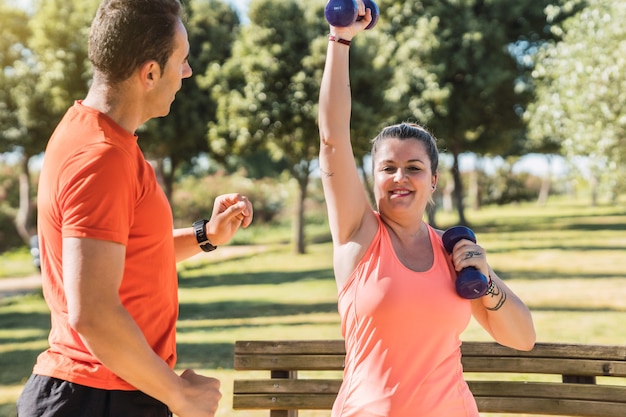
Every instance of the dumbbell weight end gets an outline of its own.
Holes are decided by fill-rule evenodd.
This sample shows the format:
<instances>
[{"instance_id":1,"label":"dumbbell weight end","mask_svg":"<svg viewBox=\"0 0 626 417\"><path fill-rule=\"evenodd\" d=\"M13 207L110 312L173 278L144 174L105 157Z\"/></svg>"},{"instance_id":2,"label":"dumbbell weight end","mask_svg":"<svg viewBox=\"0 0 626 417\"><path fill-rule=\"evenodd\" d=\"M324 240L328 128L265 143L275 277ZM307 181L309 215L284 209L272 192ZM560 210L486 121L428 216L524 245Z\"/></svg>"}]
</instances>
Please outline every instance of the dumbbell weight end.
<instances>
[{"instance_id":1,"label":"dumbbell weight end","mask_svg":"<svg viewBox=\"0 0 626 417\"><path fill-rule=\"evenodd\" d=\"M362 16L358 16L358 9L356 0L328 0L328 1L325 7L325 17L327 21L331 26L340 27L345 27L349 26L356 21L362 19ZM372 14L372 19L366 28L366 30L374 27L378 21L379 13L379 6L372 0L364 0L365 9L370 9Z\"/></svg>"}]
</instances>

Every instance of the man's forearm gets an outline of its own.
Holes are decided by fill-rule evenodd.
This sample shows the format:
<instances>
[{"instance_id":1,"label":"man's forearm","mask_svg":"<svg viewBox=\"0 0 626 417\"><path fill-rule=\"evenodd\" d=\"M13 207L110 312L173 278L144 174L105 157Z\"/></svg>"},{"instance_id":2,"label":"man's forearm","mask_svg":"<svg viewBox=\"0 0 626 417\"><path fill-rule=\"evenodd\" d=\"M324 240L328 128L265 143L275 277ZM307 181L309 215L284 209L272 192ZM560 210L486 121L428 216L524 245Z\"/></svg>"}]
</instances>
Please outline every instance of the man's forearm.
<instances>
[{"instance_id":1,"label":"man's forearm","mask_svg":"<svg viewBox=\"0 0 626 417\"><path fill-rule=\"evenodd\" d=\"M130 315L121 304L113 307L104 309L99 305L96 320L85 322L77 329L83 341L87 347L101 363L118 376L139 390L170 406L177 401L176 395L180 395L180 377L169 367L167 363L152 350L139 328Z\"/></svg>"}]
</instances>

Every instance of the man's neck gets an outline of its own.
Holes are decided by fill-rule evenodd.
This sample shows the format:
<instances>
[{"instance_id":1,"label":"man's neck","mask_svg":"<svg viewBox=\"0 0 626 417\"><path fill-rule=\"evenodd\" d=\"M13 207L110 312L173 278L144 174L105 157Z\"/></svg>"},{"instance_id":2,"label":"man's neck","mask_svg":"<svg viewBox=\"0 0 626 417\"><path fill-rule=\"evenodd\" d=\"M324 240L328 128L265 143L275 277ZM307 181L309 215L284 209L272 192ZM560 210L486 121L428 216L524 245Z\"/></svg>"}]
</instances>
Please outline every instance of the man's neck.
<instances>
[{"instance_id":1,"label":"man's neck","mask_svg":"<svg viewBox=\"0 0 626 417\"><path fill-rule=\"evenodd\" d=\"M82 102L83 105L94 109L107 115L124 129L134 135L139 126L146 121L141 120L140 105L139 107L133 87L129 81L125 81L115 85L103 81L101 77L95 76L87 95Z\"/></svg>"}]
</instances>

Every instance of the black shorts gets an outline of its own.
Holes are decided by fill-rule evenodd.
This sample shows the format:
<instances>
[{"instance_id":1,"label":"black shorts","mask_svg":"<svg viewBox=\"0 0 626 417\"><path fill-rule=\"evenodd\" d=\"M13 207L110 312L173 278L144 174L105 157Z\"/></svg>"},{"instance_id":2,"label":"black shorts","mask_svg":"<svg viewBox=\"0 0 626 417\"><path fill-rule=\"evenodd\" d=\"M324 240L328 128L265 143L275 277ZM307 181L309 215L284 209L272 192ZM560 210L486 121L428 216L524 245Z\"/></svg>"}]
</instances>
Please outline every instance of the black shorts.
<instances>
[{"instance_id":1,"label":"black shorts","mask_svg":"<svg viewBox=\"0 0 626 417\"><path fill-rule=\"evenodd\" d=\"M155 399L139 391L107 390L93 388L50 377L35 375L31 375L24 388L17 402L17 417L173 417L166 405Z\"/></svg>"}]
</instances>

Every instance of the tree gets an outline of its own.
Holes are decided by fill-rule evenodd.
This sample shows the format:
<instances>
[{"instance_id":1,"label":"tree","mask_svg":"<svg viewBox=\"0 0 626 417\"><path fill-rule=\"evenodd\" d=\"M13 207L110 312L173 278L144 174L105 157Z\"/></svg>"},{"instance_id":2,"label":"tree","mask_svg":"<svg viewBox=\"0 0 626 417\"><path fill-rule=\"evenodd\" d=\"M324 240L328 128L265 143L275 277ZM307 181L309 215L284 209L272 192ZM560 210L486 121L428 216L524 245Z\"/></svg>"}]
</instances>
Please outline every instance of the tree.
<instances>
[{"instance_id":1,"label":"tree","mask_svg":"<svg viewBox=\"0 0 626 417\"><path fill-rule=\"evenodd\" d=\"M216 102L211 96L212 78L204 73L213 66L222 63L231 55L232 45L239 31L239 19L235 10L223 0L194 0L186 8L187 19L186 24L190 45L189 61L195 75L184 81L167 117L152 120L147 123L145 129L141 132L142 146L148 157L157 160L157 171L162 178L166 195L171 199L175 175L179 167L192 165L193 159L209 150L206 138L209 122L216 120ZM164 161L168 162L168 169L163 169Z\"/></svg>"},{"instance_id":2,"label":"tree","mask_svg":"<svg viewBox=\"0 0 626 417\"><path fill-rule=\"evenodd\" d=\"M4 0L0 0L0 25L2 29L2 35L0 39L0 134L3 139L0 143L0 152L6 152L13 151L16 144L14 137L19 135L18 122L18 107L11 90L16 83L18 77L15 66L19 65L19 61L26 58L27 53L26 46L30 33L28 26L28 16L23 10L8 7Z\"/></svg>"},{"instance_id":3,"label":"tree","mask_svg":"<svg viewBox=\"0 0 626 417\"><path fill-rule=\"evenodd\" d=\"M531 97L519 84L528 68L521 66L512 52L514 46L526 39L538 39L545 35L541 32L546 25L543 11L550 0L499 0L437 1L409 2L390 0L388 4L380 7L394 18L383 22L386 30L394 35L395 43L388 46L396 50L390 63L395 69L394 79L387 93L388 100L397 103L396 114L401 118L415 120L425 125L443 142L445 151L450 152L453 158L451 171L454 181L454 193L460 223L465 223L462 180L459 171L459 155L464 152L473 152L485 155L507 155L520 148L517 144L523 137L524 126L521 114Z\"/></svg>"},{"instance_id":4,"label":"tree","mask_svg":"<svg viewBox=\"0 0 626 417\"><path fill-rule=\"evenodd\" d=\"M97 0L82 1L78 0L49 0L38 3L32 19L24 20L26 14L7 11L7 19L14 17L18 19L6 26L13 35L9 37L10 49L18 52L11 62L3 62L3 101L1 105L5 110L0 119L1 152L18 152L21 156L19 167L20 201L15 223L18 232L27 243L34 232L34 203L31 197L29 164L30 158L43 152L45 145L57 122L74 99L83 97L87 90L87 81L89 77L89 67L87 61L86 40L89 24L97 6Z\"/></svg>"},{"instance_id":5,"label":"tree","mask_svg":"<svg viewBox=\"0 0 626 417\"><path fill-rule=\"evenodd\" d=\"M25 243L29 242L32 231L33 215L30 191L30 178L27 164L32 147L27 135L29 128L20 125L24 113L22 107L23 99L18 93L34 83L35 79L29 71L25 72L21 60L26 60L28 56L27 43L31 33L27 25L28 17L24 11L7 7L3 1L0 5L0 25L3 29L3 35L0 41L0 134L0 152L17 152L21 150L22 157L19 164L19 183L20 197L18 203L19 209L14 220L15 228L22 239Z\"/></svg>"},{"instance_id":6,"label":"tree","mask_svg":"<svg viewBox=\"0 0 626 417\"><path fill-rule=\"evenodd\" d=\"M626 111L623 106L626 99L626 31L623 22L626 17L626 3L607 0L588 0L584 9L553 29L562 41L546 44L537 56L538 65L534 73L537 86L537 100L528 110L525 117L529 120L531 138L536 141L551 141L560 143L567 158L586 157L589 161L592 191L592 204L596 205L598 195L597 184L606 184L613 200L625 187L626 137ZM562 8L552 8L549 15L550 20L562 13Z\"/></svg>"},{"instance_id":7,"label":"tree","mask_svg":"<svg viewBox=\"0 0 626 417\"><path fill-rule=\"evenodd\" d=\"M319 59L312 57L311 46L315 39L320 39L323 15L321 3L306 6L314 11L308 18L301 3L294 0L253 0L249 6L250 23L242 29L241 36L236 42L232 57L218 70L222 83L212 91L218 102L218 120L211 124L209 133L211 153L218 158L226 159L230 155L247 155L260 149L266 150L274 161L286 160L290 175L297 181L299 191L294 214L294 252L305 253L304 226L304 203L311 174L318 151L319 136L316 122L317 100L319 89Z\"/></svg>"}]
</instances>

